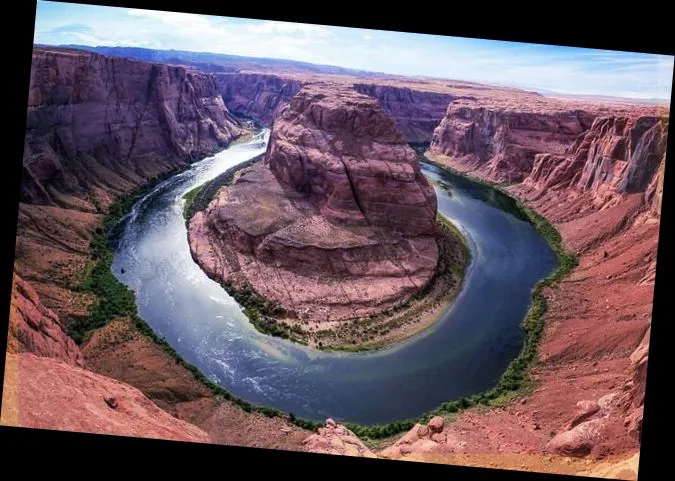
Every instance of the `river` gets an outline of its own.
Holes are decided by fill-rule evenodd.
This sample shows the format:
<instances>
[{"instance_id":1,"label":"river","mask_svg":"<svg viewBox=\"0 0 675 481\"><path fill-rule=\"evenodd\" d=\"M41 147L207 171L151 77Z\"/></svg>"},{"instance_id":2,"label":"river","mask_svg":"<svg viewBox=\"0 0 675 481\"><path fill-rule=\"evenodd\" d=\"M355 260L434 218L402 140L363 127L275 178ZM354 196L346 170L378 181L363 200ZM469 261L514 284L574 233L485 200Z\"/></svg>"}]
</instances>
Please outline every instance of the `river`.
<instances>
[{"instance_id":1,"label":"river","mask_svg":"<svg viewBox=\"0 0 675 481\"><path fill-rule=\"evenodd\" d=\"M461 291L438 323L418 336L387 350L362 353L323 352L257 332L237 304L217 283L206 276L190 255L183 213L183 194L230 168L264 152L269 135L267 128L251 141L236 144L166 180L137 202L125 222L112 267L115 276L135 292L139 315L185 359L221 387L250 403L277 408L303 418L322 421L329 417L346 422L370 424L414 418L444 402L492 388L521 347L525 335L519 326L529 307L531 288L556 268L556 254L530 224L518 217L513 201L496 190L423 164L423 172L432 180L444 182L446 189L435 184L439 210L465 234L473 257Z\"/></svg>"}]
</instances>

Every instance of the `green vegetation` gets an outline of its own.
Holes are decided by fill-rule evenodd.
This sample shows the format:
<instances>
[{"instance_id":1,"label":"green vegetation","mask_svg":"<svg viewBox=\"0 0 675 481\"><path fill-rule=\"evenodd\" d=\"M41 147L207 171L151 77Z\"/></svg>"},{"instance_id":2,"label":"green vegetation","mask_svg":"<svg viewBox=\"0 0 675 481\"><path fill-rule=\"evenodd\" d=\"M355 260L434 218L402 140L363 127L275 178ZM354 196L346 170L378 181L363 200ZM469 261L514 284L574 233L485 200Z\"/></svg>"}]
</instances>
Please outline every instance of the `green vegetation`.
<instances>
[{"instance_id":1,"label":"green vegetation","mask_svg":"<svg viewBox=\"0 0 675 481\"><path fill-rule=\"evenodd\" d=\"M304 345L308 344L300 337L305 332L298 326L291 326L284 322L278 322L273 318L282 316L286 314L285 310L275 302L263 298L256 293L248 285L245 289L239 290L234 290L231 286L225 285L224 287L227 293L235 299L239 305L243 307L244 313L256 329L262 333L290 340Z\"/></svg>"},{"instance_id":2,"label":"green vegetation","mask_svg":"<svg viewBox=\"0 0 675 481\"><path fill-rule=\"evenodd\" d=\"M186 202L183 213L187 223L197 211L204 210L222 187L230 184L234 178L235 174L242 169L253 165L263 158L265 154L260 154L252 159L243 163L237 165L229 169L215 178L201 185L196 187L184 195Z\"/></svg>"},{"instance_id":3,"label":"green vegetation","mask_svg":"<svg viewBox=\"0 0 675 481\"><path fill-rule=\"evenodd\" d=\"M186 219L188 219L188 213L195 198L199 192L203 189L204 185L198 185L182 196L185 201L183 210L183 214Z\"/></svg>"},{"instance_id":4,"label":"green vegetation","mask_svg":"<svg viewBox=\"0 0 675 481\"><path fill-rule=\"evenodd\" d=\"M462 251L461 257L465 262L450 262L449 268L458 275L463 281L466 268L470 264L471 256L471 252L465 237L456 226L440 213L437 215L439 227L450 232L452 236L460 241L459 244ZM447 248L447 245L442 245L440 249ZM441 254L441 258L447 257Z\"/></svg>"},{"instance_id":5,"label":"green vegetation","mask_svg":"<svg viewBox=\"0 0 675 481\"><path fill-rule=\"evenodd\" d=\"M90 332L104 326L113 319L121 317L132 317L136 314L135 298L133 292L116 279L111 270L114 255L113 250L122 227L121 220L131 209L135 202L148 193L161 182L174 174L177 170L173 170L153 179L134 192L119 196L112 202L102 223L93 235L90 245L92 259L83 272L80 282L71 288L76 291L89 293L96 296L97 301L89 313L88 317L73 319L68 325L68 333L79 345Z\"/></svg>"}]
</instances>

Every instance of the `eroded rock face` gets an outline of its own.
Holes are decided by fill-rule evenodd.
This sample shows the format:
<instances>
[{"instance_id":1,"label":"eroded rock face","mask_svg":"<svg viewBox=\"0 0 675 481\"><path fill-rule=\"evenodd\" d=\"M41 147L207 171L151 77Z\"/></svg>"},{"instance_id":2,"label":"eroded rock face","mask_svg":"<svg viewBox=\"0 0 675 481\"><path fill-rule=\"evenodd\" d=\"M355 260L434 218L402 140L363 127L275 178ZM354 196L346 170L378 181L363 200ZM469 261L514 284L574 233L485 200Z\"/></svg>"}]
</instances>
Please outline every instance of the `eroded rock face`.
<instances>
[{"instance_id":1,"label":"eroded rock face","mask_svg":"<svg viewBox=\"0 0 675 481\"><path fill-rule=\"evenodd\" d=\"M596 401L583 400L577 403L577 410L573 417L567 424L566 429L554 436L546 445L546 449L550 452L562 455L583 457L598 449L600 443L607 437L608 433L609 418L616 415L616 408L619 403L619 393L611 392L601 397Z\"/></svg>"},{"instance_id":2,"label":"eroded rock face","mask_svg":"<svg viewBox=\"0 0 675 481\"><path fill-rule=\"evenodd\" d=\"M190 222L189 237L193 255L208 274L223 283L238 288L250 286L260 295L275 301L289 311L311 320L337 320L370 314L409 298L431 279L437 262L435 192L422 173L414 151L408 146L394 123L372 99L341 85L319 84L305 87L280 114L275 121L264 162L240 171L232 185L222 189L206 210L196 214Z\"/></svg>"},{"instance_id":3,"label":"eroded rock face","mask_svg":"<svg viewBox=\"0 0 675 481\"><path fill-rule=\"evenodd\" d=\"M295 79L268 74L256 73L231 73L215 75L216 85L228 109L234 113L256 120L269 127L278 113L298 92L302 87L302 82Z\"/></svg>"},{"instance_id":4,"label":"eroded rock face","mask_svg":"<svg viewBox=\"0 0 675 481\"><path fill-rule=\"evenodd\" d=\"M446 114L448 104L455 99L456 95L445 93L417 90L406 87L401 87L363 83L356 83L353 87L358 92L377 99L383 109L397 124L404 136L406 142L413 143L426 143L430 142L435 129Z\"/></svg>"},{"instance_id":5,"label":"eroded rock face","mask_svg":"<svg viewBox=\"0 0 675 481\"><path fill-rule=\"evenodd\" d=\"M105 203L102 191L117 194L128 190L159 174L223 147L240 134L240 124L228 112L211 76L188 72L183 68L109 57L73 50L45 48L35 48L33 54L23 168L22 202L49 204L94 211L97 204Z\"/></svg>"},{"instance_id":6,"label":"eroded rock face","mask_svg":"<svg viewBox=\"0 0 675 481\"><path fill-rule=\"evenodd\" d=\"M415 152L406 145L402 135L393 122L374 101L343 87L316 86L307 89L297 96L276 120L265 160L279 181L317 199L323 216L330 220L352 226L369 226L392 229L400 235L434 234L435 230L436 198L432 188L421 172Z\"/></svg>"},{"instance_id":7,"label":"eroded rock face","mask_svg":"<svg viewBox=\"0 0 675 481\"><path fill-rule=\"evenodd\" d=\"M624 417L624 424L627 428L629 433L638 440L641 440L645 396L649 347L649 343L651 332L651 325L645 333L639 345L630 356L630 377L625 386L626 391L620 400L620 405L623 409Z\"/></svg>"},{"instance_id":8,"label":"eroded rock face","mask_svg":"<svg viewBox=\"0 0 675 481\"><path fill-rule=\"evenodd\" d=\"M29 353L12 354L7 353L2 410L2 424L33 428L61 430L196 442L209 442L209 436L202 430L172 416L155 405L138 390L128 385L56 359L36 356Z\"/></svg>"},{"instance_id":9,"label":"eroded rock face","mask_svg":"<svg viewBox=\"0 0 675 481\"><path fill-rule=\"evenodd\" d=\"M30 284L22 279L19 275L15 274L10 305L9 328L7 351L11 353L21 353L26 352L45 357L54 358L76 366L83 366L83 357L78 347L66 333L57 315L42 304L39 297Z\"/></svg>"},{"instance_id":10,"label":"eroded rock face","mask_svg":"<svg viewBox=\"0 0 675 481\"><path fill-rule=\"evenodd\" d=\"M638 193L643 193L653 212L659 213L662 191L662 173L665 162L665 150L667 142L667 119L651 116L610 116L596 118L589 130L577 138L565 155L540 154L536 156L531 175L525 180L524 184L541 190L548 189L573 189L592 192L598 200L603 201L615 195L628 195Z\"/></svg>"},{"instance_id":11,"label":"eroded rock face","mask_svg":"<svg viewBox=\"0 0 675 481\"><path fill-rule=\"evenodd\" d=\"M561 154L570 143L591 124L593 116L581 110L561 110L555 109L536 111L528 110L525 106L509 107L488 104L487 106L464 102L451 102L443 119L434 132L430 148L431 152L451 157L474 168L481 168L490 179L497 181L520 182L533 170L535 156L540 153Z\"/></svg>"}]
</instances>

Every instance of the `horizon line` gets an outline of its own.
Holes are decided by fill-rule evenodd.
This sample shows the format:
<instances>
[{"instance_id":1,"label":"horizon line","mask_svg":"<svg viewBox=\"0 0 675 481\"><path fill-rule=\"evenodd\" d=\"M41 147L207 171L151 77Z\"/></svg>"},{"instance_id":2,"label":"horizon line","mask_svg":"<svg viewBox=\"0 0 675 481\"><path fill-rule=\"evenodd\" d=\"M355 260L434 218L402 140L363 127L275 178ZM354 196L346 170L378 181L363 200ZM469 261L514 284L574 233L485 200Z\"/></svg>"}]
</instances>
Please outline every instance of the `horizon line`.
<instances>
[{"instance_id":1,"label":"horizon line","mask_svg":"<svg viewBox=\"0 0 675 481\"><path fill-rule=\"evenodd\" d=\"M606 95L590 93L571 93L557 90L529 87L513 83L493 83L466 79L423 75L408 75L359 69L333 64L325 64L298 60L282 57L269 57L226 53L201 50L179 49L160 49L136 46L110 44L106 45L102 44L95 45L81 44L51 44L34 42L33 47L40 46L64 48L76 48L80 47L101 48L135 49L162 52L178 52L207 54L217 56L226 56L244 59L274 60L303 65L310 65L320 67L330 67L352 72L359 72L376 75L397 78L424 79L433 80L463 82L472 84L522 90L536 93L546 97L557 96L623 100L637 102L645 102L651 104L658 102L671 102L672 94L672 84L671 88L671 95L667 97L632 97L617 95ZM336 74L345 76L347 74Z\"/></svg>"}]
</instances>

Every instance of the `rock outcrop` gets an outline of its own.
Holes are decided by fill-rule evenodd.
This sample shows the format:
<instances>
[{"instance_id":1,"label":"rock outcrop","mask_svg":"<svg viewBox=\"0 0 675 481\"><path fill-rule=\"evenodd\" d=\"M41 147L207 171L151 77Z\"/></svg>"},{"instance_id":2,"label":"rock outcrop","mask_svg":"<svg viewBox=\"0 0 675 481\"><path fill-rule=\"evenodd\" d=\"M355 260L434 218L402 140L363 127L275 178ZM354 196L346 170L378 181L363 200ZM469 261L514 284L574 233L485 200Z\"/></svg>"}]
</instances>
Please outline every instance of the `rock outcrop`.
<instances>
[{"instance_id":1,"label":"rock outcrop","mask_svg":"<svg viewBox=\"0 0 675 481\"><path fill-rule=\"evenodd\" d=\"M600 398L597 402L584 400L577 403L577 410L573 417L568 423L565 430L555 435L546 445L546 449L553 453L568 456L585 456L592 453L598 444L606 437L605 432L609 417L613 415L617 407L618 393L610 393Z\"/></svg>"},{"instance_id":2,"label":"rock outcrop","mask_svg":"<svg viewBox=\"0 0 675 481\"><path fill-rule=\"evenodd\" d=\"M419 90L409 87L360 83L354 83L353 88L358 92L377 99L383 109L397 124L403 135L406 142L411 143L430 143L434 130L445 116L449 103L458 97L449 93Z\"/></svg>"},{"instance_id":3,"label":"rock outcrop","mask_svg":"<svg viewBox=\"0 0 675 481\"><path fill-rule=\"evenodd\" d=\"M44 357L54 358L76 366L82 367L84 363L82 354L77 346L66 333L57 315L42 304L39 297L30 284L22 279L19 275L15 274L11 295L7 352L14 353L28 352Z\"/></svg>"},{"instance_id":4,"label":"rock outcrop","mask_svg":"<svg viewBox=\"0 0 675 481\"><path fill-rule=\"evenodd\" d=\"M12 354L7 353L1 420L1 424L33 428L82 432L197 442L210 442L209 436L197 427L175 418L155 405L138 390L128 385L56 359L36 356L29 353Z\"/></svg>"},{"instance_id":5,"label":"rock outcrop","mask_svg":"<svg viewBox=\"0 0 675 481\"><path fill-rule=\"evenodd\" d=\"M634 436L638 441L641 439L646 385L649 345L651 330L651 325L645 333L639 345L630 357L630 377L624 386L625 392L621 399L620 405L623 410L624 416L624 424L627 428L630 434Z\"/></svg>"},{"instance_id":6,"label":"rock outcrop","mask_svg":"<svg viewBox=\"0 0 675 481\"><path fill-rule=\"evenodd\" d=\"M306 451L317 453L343 455L361 457L378 458L375 454L363 444L363 442L351 431L344 426L336 423L333 419L327 419L325 427L319 428L318 433L310 436L304 440L304 447Z\"/></svg>"},{"instance_id":7,"label":"rock outcrop","mask_svg":"<svg viewBox=\"0 0 675 481\"><path fill-rule=\"evenodd\" d=\"M589 127L594 116L582 110L574 110L545 105L539 108L529 108L525 105L513 106L482 104L477 102L453 101L449 106L443 119L434 132L430 147L430 153L447 156L470 168L483 171L490 180L505 182L520 182L532 171L536 155L542 153L561 154L574 139Z\"/></svg>"},{"instance_id":8,"label":"rock outcrop","mask_svg":"<svg viewBox=\"0 0 675 481\"><path fill-rule=\"evenodd\" d=\"M232 113L253 119L267 126L271 126L278 113L298 92L302 88L303 82L297 79L269 74L257 73L228 73L215 75L215 81L218 89L227 107Z\"/></svg>"},{"instance_id":9,"label":"rock outcrop","mask_svg":"<svg viewBox=\"0 0 675 481\"><path fill-rule=\"evenodd\" d=\"M604 203L611 197L617 195L623 196L638 193L644 194L654 213L660 212L662 185L662 177L667 139L668 119L653 116L609 116L596 118L589 130L580 135L564 155L541 154L536 156L531 175L523 183L541 191L548 189L575 189L579 191L591 191L600 203Z\"/></svg>"},{"instance_id":10,"label":"rock outcrop","mask_svg":"<svg viewBox=\"0 0 675 481\"><path fill-rule=\"evenodd\" d=\"M393 459L400 458L412 454L441 454L462 453L466 444L454 435L444 431L445 421L441 416L434 416L426 425L418 423L409 431L390 446L386 448L379 453L382 457Z\"/></svg>"},{"instance_id":11,"label":"rock outcrop","mask_svg":"<svg viewBox=\"0 0 675 481\"><path fill-rule=\"evenodd\" d=\"M128 191L160 173L176 168L225 146L241 133L240 123L229 114L211 76L187 72L184 68L109 57L75 50L36 48L33 52L23 166L22 201L35 204L49 204L82 210L96 211L98 205L105 205L109 195Z\"/></svg>"},{"instance_id":12,"label":"rock outcrop","mask_svg":"<svg viewBox=\"0 0 675 481\"><path fill-rule=\"evenodd\" d=\"M408 299L428 283L435 270L438 254L436 238L436 194L422 173L414 151L405 143L401 133L373 99L359 94L345 86L320 83L305 87L279 115L275 121L264 162L240 171L231 185L222 189L208 207L191 218L189 233L190 246L194 257L209 276L238 290L251 289L296 316L315 321L339 320L369 315Z\"/></svg>"}]
</instances>

